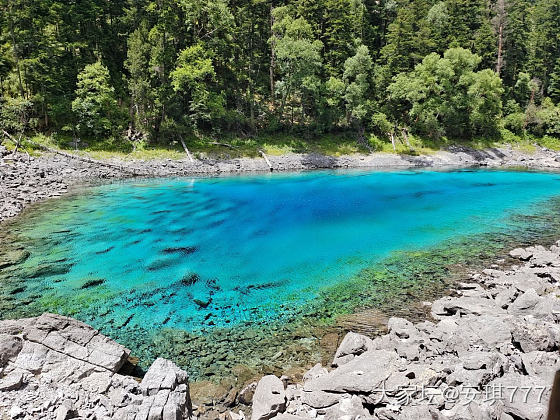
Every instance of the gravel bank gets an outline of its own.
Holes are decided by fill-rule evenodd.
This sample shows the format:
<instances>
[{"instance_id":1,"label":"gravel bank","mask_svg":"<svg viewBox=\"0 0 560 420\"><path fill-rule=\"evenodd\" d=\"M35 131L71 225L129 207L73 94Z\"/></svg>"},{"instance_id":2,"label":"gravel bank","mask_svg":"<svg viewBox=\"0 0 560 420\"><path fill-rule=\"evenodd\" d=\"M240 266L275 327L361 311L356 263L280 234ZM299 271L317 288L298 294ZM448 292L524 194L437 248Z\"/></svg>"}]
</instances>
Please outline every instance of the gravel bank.
<instances>
[{"instance_id":1,"label":"gravel bank","mask_svg":"<svg viewBox=\"0 0 560 420\"><path fill-rule=\"evenodd\" d=\"M19 214L28 204L64 194L73 185L83 185L101 180L130 178L136 176L159 177L197 175L214 175L245 172L266 172L271 170L263 158L244 158L220 161L208 159L191 162L187 159L181 160L169 160L130 161L108 160L104 162L112 166L97 165L55 154L46 153L38 157L31 157L21 153L14 156L0 145L0 222ZM368 155L354 155L331 157L314 154L291 154L268 157L274 171L294 171L316 169L357 168L457 167L481 166L492 167L503 167L522 166L532 168L560 169L560 156L557 152L541 149L531 155L510 149L491 149L483 151L454 147L447 151L441 151L432 155L414 156L375 153Z\"/></svg>"}]
</instances>

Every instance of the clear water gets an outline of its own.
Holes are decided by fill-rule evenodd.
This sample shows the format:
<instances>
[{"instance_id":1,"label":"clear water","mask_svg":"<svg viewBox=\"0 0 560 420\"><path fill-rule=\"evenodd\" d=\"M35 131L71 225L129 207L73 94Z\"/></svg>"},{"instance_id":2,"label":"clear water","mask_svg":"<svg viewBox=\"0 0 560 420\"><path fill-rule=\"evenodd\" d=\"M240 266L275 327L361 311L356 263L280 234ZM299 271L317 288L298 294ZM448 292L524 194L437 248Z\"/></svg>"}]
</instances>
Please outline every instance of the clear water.
<instances>
[{"instance_id":1,"label":"clear water","mask_svg":"<svg viewBox=\"0 0 560 420\"><path fill-rule=\"evenodd\" d=\"M58 311L82 318L103 330L118 330L122 326L153 329L170 328L193 332L280 320L295 307L301 308L314 300L320 292L350 279L366 267L398 250L423 249L453 238L506 228L513 213L531 214L550 198L560 196L560 175L553 173L475 170L441 172L425 170L391 172L333 171L212 178L191 178L140 180L97 186L71 197L42 206L24 223L17 225L17 243L32 253L25 262L5 270L3 274L13 289L4 291L16 302L33 305L36 311L43 309Z\"/></svg>"}]
</instances>

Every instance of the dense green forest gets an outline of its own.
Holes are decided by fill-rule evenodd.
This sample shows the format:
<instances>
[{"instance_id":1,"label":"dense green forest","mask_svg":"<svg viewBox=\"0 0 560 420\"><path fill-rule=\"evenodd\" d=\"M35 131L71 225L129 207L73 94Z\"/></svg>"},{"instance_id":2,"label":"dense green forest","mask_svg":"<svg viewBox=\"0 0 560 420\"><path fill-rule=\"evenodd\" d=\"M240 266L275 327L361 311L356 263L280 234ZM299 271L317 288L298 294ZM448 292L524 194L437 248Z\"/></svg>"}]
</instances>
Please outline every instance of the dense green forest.
<instances>
[{"instance_id":1,"label":"dense green forest","mask_svg":"<svg viewBox=\"0 0 560 420\"><path fill-rule=\"evenodd\" d=\"M371 149L379 142L408 142L409 137L466 139L517 136L560 137L560 0L110 0L0 0L0 129L14 137L22 133L45 133L85 139L109 138L119 142L170 143L182 138L219 138L228 134L248 138L266 133L286 133L308 139L328 133L345 133Z\"/></svg>"}]
</instances>

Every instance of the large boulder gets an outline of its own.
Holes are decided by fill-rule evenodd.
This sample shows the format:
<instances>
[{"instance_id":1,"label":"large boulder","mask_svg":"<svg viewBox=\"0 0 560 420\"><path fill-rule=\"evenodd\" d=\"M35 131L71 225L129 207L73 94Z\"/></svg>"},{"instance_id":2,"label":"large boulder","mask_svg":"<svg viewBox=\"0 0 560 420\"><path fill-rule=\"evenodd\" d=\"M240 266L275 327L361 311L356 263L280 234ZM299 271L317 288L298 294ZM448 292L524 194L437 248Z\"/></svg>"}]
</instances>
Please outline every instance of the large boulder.
<instances>
[{"instance_id":1,"label":"large boulder","mask_svg":"<svg viewBox=\"0 0 560 420\"><path fill-rule=\"evenodd\" d=\"M393 371L397 370L400 364L398 355L394 352L383 350L375 350L366 352L327 374L311 380L305 383L303 388L304 392L321 392L336 393L340 394L345 393L351 393L370 394L379 389L380 385L390 376Z\"/></svg>"},{"instance_id":2,"label":"large boulder","mask_svg":"<svg viewBox=\"0 0 560 420\"><path fill-rule=\"evenodd\" d=\"M512 337L513 341L522 351L526 353L534 351L550 351L558 347L560 343L560 330L557 325L530 317L514 321L514 327L512 331Z\"/></svg>"},{"instance_id":3,"label":"large boulder","mask_svg":"<svg viewBox=\"0 0 560 420\"><path fill-rule=\"evenodd\" d=\"M0 419L9 415L3 407L19 407L14 411L16 418L23 413L46 414L40 418L109 418L117 420L182 420L192 414L187 373L165 359L157 359L149 369L141 383L131 377L122 375L117 372L128 358L129 352L126 348L106 337L86 324L70 318L53 314L44 314L39 317L22 320L0 322L0 394Z\"/></svg>"},{"instance_id":4,"label":"large boulder","mask_svg":"<svg viewBox=\"0 0 560 420\"><path fill-rule=\"evenodd\" d=\"M251 420L267 420L273 418L275 415L284 411L286 406L286 394L282 380L273 375L266 375L258 383L253 398L252 415Z\"/></svg>"},{"instance_id":5,"label":"large boulder","mask_svg":"<svg viewBox=\"0 0 560 420\"><path fill-rule=\"evenodd\" d=\"M130 351L123 346L102 335L96 330L86 324L71 318L49 313L45 313L24 328L23 335L28 342L40 344L54 351L108 370L117 373L128 358Z\"/></svg>"},{"instance_id":6,"label":"large boulder","mask_svg":"<svg viewBox=\"0 0 560 420\"><path fill-rule=\"evenodd\" d=\"M13 335L5 334L0 334L0 368L6 365L10 359L14 358L18 355L21 350L23 346L23 342L22 338Z\"/></svg>"}]
</instances>

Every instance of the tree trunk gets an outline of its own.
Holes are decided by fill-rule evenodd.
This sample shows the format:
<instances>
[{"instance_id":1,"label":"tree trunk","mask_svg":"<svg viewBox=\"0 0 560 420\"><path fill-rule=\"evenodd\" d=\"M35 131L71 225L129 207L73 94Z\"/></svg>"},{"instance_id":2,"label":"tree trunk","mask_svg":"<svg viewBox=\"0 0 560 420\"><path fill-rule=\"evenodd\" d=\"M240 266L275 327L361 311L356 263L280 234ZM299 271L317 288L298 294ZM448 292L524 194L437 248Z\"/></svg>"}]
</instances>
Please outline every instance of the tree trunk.
<instances>
[{"instance_id":1,"label":"tree trunk","mask_svg":"<svg viewBox=\"0 0 560 420\"><path fill-rule=\"evenodd\" d=\"M271 1L270 8L270 21L271 43L271 54L269 71L270 85L271 98L272 106L274 109L275 97L274 74L275 60L275 56L274 47L275 47L273 39L274 34L272 29L274 22L272 11L274 9Z\"/></svg>"},{"instance_id":2,"label":"tree trunk","mask_svg":"<svg viewBox=\"0 0 560 420\"><path fill-rule=\"evenodd\" d=\"M410 150L414 150L413 149L410 143L407 131L408 130L404 129L402 131L403 138L404 138L406 143Z\"/></svg>"},{"instance_id":3,"label":"tree trunk","mask_svg":"<svg viewBox=\"0 0 560 420\"><path fill-rule=\"evenodd\" d=\"M500 74L503 63L502 51L503 47L503 23L499 25L498 40L498 52L496 68L496 72L500 77Z\"/></svg>"},{"instance_id":4,"label":"tree trunk","mask_svg":"<svg viewBox=\"0 0 560 420\"><path fill-rule=\"evenodd\" d=\"M496 71L497 74L500 75L503 64L503 49L504 27L506 25L507 13L506 9L505 0L497 0L495 7L495 12L496 14L493 20L494 29L496 32L498 37Z\"/></svg>"}]
</instances>

